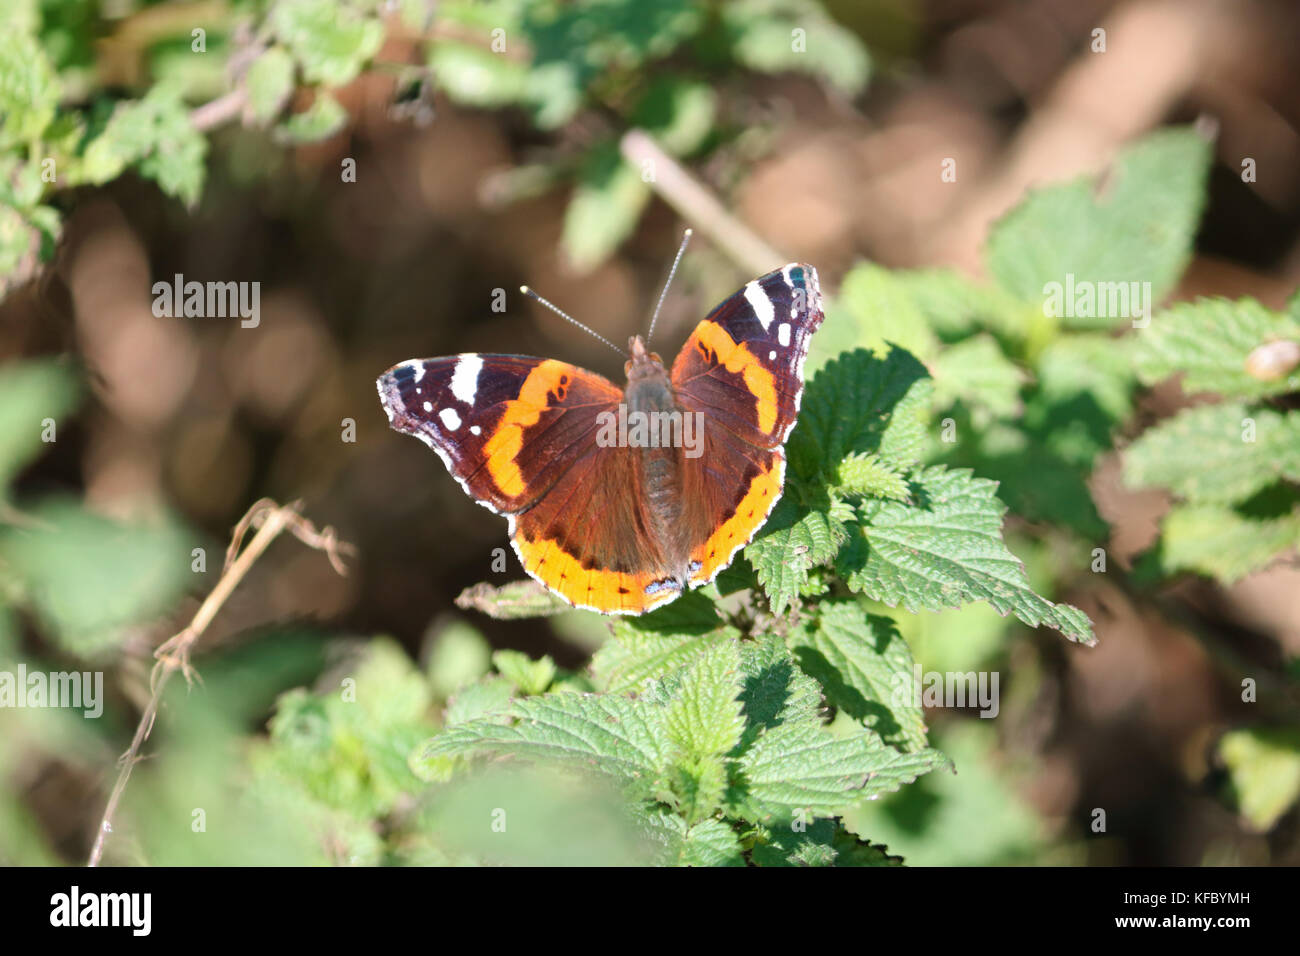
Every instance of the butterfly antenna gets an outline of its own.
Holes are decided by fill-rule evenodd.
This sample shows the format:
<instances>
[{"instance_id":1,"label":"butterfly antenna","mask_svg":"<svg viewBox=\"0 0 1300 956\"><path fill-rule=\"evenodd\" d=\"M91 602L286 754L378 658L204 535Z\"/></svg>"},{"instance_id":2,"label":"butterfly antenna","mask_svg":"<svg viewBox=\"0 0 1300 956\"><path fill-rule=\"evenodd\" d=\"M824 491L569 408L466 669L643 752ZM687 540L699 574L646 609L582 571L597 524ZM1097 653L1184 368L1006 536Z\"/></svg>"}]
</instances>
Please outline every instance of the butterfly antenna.
<instances>
[{"instance_id":1,"label":"butterfly antenna","mask_svg":"<svg viewBox=\"0 0 1300 956\"><path fill-rule=\"evenodd\" d=\"M525 285L520 287L520 291L527 296L539 302L564 319L584 330L613 349L621 355L627 357L624 351L586 325L573 318L546 299L542 297L529 287Z\"/></svg>"},{"instance_id":2,"label":"butterfly antenna","mask_svg":"<svg viewBox=\"0 0 1300 956\"><path fill-rule=\"evenodd\" d=\"M662 308L672 281L689 242L693 234L693 229L687 228L684 233L683 238L670 269L658 302L654 311L646 337L647 346L653 333L656 322Z\"/></svg>"}]
</instances>

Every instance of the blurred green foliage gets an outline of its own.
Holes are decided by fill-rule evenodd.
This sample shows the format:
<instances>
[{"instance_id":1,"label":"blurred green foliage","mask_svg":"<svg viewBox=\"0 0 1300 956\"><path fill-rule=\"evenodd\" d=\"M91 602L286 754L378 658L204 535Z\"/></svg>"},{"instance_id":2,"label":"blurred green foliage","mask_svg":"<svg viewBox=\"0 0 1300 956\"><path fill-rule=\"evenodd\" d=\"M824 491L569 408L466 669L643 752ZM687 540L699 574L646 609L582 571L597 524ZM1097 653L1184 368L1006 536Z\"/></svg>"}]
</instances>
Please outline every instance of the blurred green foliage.
<instances>
[{"instance_id":1,"label":"blurred green foliage","mask_svg":"<svg viewBox=\"0 0 1300 956\"><path fill-rule=\"evenodd\" d=\"M636 0L494 0L433 4L424 0L242 0L202 6L141 2L115 22L90 0L11 0L13 25L0 38L0 277L9 284L29 278L41 256L48 257L60 232L57 193L83 184L103 184L130 168L192 208L202 196L209 123L239 118L253 126L269 126L275 141L292 144L327 139L347 125L347 112L334 93L376 64L387 31L415 36L422 56L417 64L388 63L402 82L416 81L470 107L522 109L539 130L552 131L584 115L601 128L578 149L565 152L505 181L526 190L563 183L574 185L561 244L572 267L586 271L601 263L630 235L651 195L643 172L624 163L615 144L622 129L640 125L675 156L697 156L738 135L743 93L735 89L724 108L714 84L740 70L806 73L848 96L862 91L869 74L869 57L857 37L834 22L814 0L746 0L730 3L683 0L647 5ZM112 32L112 64L140 87L122 98L119 86L101 88L92 37L101 31ZM196 120L191 109L222 94L223 78L234 74L234 109L222 111L220 121ZM296 90L309 94L305 108L284 116Z\"/></svg>"}]
</instances>

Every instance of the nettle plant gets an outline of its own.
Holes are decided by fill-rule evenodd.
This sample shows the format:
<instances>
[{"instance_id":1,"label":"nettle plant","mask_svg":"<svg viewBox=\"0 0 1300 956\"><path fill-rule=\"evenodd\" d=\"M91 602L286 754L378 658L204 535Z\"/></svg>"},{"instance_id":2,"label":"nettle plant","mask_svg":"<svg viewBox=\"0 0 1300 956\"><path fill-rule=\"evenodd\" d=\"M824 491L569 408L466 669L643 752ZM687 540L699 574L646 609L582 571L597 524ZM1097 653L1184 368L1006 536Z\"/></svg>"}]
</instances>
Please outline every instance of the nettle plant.
<instances>
[{"instance_id":1,"label":"nettle plant","mask_svg":"<svg viewBox=\"0 0 1300 956\"><path fill-rule=\"evenodd\" d=\"M1122 150L1103 174L1032 189L1020 204L993 224L984 250L985 282L946 269L892 270L863 265L847 274L840 295L854 322L845 336L869 344L893 342L907 348L929 367L935 380L934 415L949 427L940 433L937 460L999 480L999 495L1039 538L1051 538L1073 556L1105 546L1109 530L1094 504L1087 480L1133 416L1138 387L1135 335L1142 327L1168 324L1152 314L1173 291L1189 262L1204 201L1211 149L1193 128L1159 130ZM1072 556L1066 566L1087 570L1091 562Z\"/></svg>"},{"instance_id":2,"label":"nettle plant","mask_svg":"<svg viewBox=\"0 0 1300 956\"><path fill-rule=\"evenodd\" d=\"M1048 625L1073 641L1093 643L1091 626L1083 611L1039 597L1000 535L1005 508L995 496L996 484L960 469L924 464L932 383L923 365L900 348L879 357L859 348L828 361L808 383L800 419L787 445L789 463L784 496L758 537L718 581L642 618L618 619L584 675L560 677L549 661L509 660L497 673L451 697L445 726L415 753L411 766L426 780L445 780L482 756L505 756L566 767L610 779L645 832L659 836L662 862L693 864L879 864L896 860L838 824L837 817L928 772L952 768L946 756L928 745L926 722L915 693L914 659L890 615L871 612L867 602L938 611L981 600L1031 626ZM477 588L472 601L513 618L568 609L522 583L499 590Z\"/></svg>"},{"instance_id":3,"label":"nettle plant","mask_svg":"<svg viewBox=\"0 0 1300 956\"><path fill-rule=\"evenodd\" d=\"M1125 451L1125 477L1132 485L1168 488L1178 499L1163 519L1158 547L1148 556L1147 573L1197 572L1231 584L1300 546L1300 415L1293 398L1300 390L1300 299L1293 298L1284 312L1276 312L1249 298L1238 300L1213 299L1177 305L1159 316L1137 336L1137 372L1143 383L1154 384L1180 373L1184 393L1218 399L1189 407L1144 431Z\"/></svg>"}]
</instances>

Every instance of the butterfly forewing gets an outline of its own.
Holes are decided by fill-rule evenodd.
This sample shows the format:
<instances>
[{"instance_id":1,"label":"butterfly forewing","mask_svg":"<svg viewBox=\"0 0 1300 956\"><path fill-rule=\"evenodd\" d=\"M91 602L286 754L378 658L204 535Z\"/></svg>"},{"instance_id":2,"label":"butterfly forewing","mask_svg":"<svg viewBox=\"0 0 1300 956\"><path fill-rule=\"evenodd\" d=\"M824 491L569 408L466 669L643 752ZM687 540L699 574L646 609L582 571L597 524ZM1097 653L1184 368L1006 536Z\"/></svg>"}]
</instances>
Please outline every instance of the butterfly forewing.
<instances>
[{"instance_id":1,"label":"butterfly forewing","mask_svg":"<svg viewBox=\"0 0 1300 956\"><path fill-rule=\"evenodd\" d=\"M600 446L596 439L601 413L615 411L624 393L601 376L565 363L522 356L467 354L442 358L410 360L391 369L378 379L379 395L393 428L420 438L435 450L470 496L496 512L509 515L512 543L527 573L575 605L605 612L639 613L678 596L663 584L667 573L650 537L636 532L643 519L634 493L637 482L633 449Z\"/></svg>"},{"instance_id":2,"label":"butterfly forewing","mask_svg":"<svg viewBox=\"0 0 1300 956\"><path fill-rule=\"evenodd\" d=\"M473 498L500 514L525 510L550 489L572 462L572 455L594 439L599 412L618 405L622 392L604 378L566 363L523 356L473 353L455 356L407 361L387 371L378 381L379 396L393 428L421 439L438 453L450 471Z\"/></svg>"},{"instance_id":3,"label":"butterfly forewing","mask_svg":"<svg viewBox=\"0 0 1300 956\"><path fill-rule=\"evenodd\" d=\"M752 281L718 306L696 327L674 363L671 380L678 404L688 413L699 412L704 426L704 453L696 459L683 458L684 533L690 546L692 587L711 581L766 520L782 490L785 463L783 445L796 421L803 388L802 370L812 335L824 319L816 269L796 262Z\"/></svg>"}]
</instances>

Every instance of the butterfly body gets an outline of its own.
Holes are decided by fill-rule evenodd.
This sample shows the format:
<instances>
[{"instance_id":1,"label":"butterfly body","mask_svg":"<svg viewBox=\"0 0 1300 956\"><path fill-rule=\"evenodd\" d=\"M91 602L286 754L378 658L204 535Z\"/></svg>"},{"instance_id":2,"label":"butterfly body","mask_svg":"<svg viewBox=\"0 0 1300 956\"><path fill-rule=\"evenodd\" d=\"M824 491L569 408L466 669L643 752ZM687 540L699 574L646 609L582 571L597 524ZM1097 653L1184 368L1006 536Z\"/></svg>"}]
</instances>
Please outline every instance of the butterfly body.
<instances>
[{"instance_id":1,"label":"butterfly body","mask_svg":"<svg viewBox=\"0 0 1300 956\"><path fill-rule=\"evenodd\" d=\"M606 613L642 614L712 580L761 527L781 493L785 462L783 444L796 420L808 343L823 317L816 273L810 266L792 264L753 281L718 306L694 331L669 370L638 336L631 340L623 390L596 374L562 362L520 356L470 354L404 362L382 375L377 386L392 428L416 436L433 448L473 499L508 518L512 544L526 571L572 604Z\"/></svg>"},{"instance_id":2,"label":"butterfly body","mask_svg":"<svg viewBox=\"0 0 1300 956\"><path fill-rule=\"evenodd\" d=\"M643 499L646 503L647 531L669 572L664 586L680 591L689 579L689 552L682 533L682 449L659 443L628 441L625 452L638 459L635 470ZM669 374L658 355L647 351L640 336L630 339L629 349L632 356L626 367L628 382L625 391L627 418L634 421L654 421L656 416L683 415L674 395Z\"/></svg>"}]
</instances>

